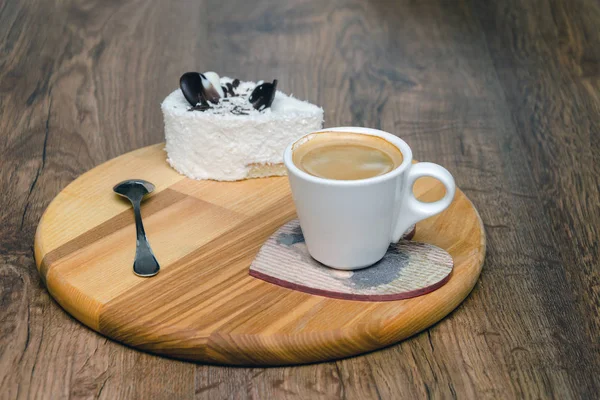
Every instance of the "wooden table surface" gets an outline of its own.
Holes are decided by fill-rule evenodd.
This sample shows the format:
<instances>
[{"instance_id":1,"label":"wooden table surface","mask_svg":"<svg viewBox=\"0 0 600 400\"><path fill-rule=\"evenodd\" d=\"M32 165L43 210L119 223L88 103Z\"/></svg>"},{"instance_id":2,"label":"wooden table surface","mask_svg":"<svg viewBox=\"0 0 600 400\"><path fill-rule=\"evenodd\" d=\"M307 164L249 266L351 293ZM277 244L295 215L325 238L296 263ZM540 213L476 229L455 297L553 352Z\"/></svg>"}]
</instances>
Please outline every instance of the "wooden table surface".
<instances>
[{"instance_id":1,"label":"wooden table surface","mask_svg":"<svg viewBox=\"0 0 600 400\"><path fill-rule=\"evenodd\" d=\"M409 1L361 0L235 1L3 0L0 8L0 399L48 398L152 399L379 398L596 398L600 385L600 276L598 239L600 227L600 4L593 0ZM444 321L400 344L361 357L302 367L254 369L199 365L147 355L105 339L68 316L49 296L35 270L32 249L35 228L44 209L60 190L84 171L125 152L164 140L159 102L177 86L180 74L189 70L216 70L221 74L248 79L279 79L281 89L326 108L326 126L357 125L384 129L407 139L417 159L444 164L479 210L488 234L488 253L481 278L468 299Z\"/></svg>"}]
</instances>

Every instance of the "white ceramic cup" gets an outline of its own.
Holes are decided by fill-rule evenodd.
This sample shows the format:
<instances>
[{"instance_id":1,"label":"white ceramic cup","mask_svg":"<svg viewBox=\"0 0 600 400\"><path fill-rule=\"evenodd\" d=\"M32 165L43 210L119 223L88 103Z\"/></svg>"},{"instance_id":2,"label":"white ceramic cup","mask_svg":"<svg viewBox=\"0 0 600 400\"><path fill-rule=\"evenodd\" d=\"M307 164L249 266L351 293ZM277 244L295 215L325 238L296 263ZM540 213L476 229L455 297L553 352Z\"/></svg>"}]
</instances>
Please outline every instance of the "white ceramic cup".
<instances>
[{"instance_id":1,"label":"white ceramic cup","mask_svg":"<svg viewBox=\"0 0 600 400\"><path fill-rule=\"evenodd\" d=\"M305 136L289 145L284 152L284 163L287 169L292 192L301 226L309 253L318 261L330 267L346 270L360 269L374 264L384 256L390 244L397 242L409 227L419 221L437 214L449 206L455 196L455 183L451 174L444 168L436 164L425 162L412 165L412 152L406 142L391 134L379 130L359 127L339 127L325 129ZM309 135L335 131L376 136L384 139L395 146L402 152L403 162L399 167L383 175L361 180L337 180L320 178L309 174L301 170L293 163L292 156L295 147L306 141ZM414 197L412 189L416 179L427 176L438 180L446 187L446 194L442 199L431 203L421 202Z\"/></svg>"}]
</instances>

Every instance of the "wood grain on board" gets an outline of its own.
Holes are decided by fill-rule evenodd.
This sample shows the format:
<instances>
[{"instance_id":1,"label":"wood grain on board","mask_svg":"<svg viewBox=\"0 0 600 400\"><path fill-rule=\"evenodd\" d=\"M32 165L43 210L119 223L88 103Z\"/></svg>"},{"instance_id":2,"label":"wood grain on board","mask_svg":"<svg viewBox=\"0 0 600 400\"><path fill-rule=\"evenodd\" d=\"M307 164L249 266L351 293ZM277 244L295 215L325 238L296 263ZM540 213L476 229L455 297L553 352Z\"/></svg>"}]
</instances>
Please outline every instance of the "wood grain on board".
<instances>
[{"instance_id":1,"label":"wood grain on board","mask_svg":"<svg viewBox=\"0 0 600 400\"><path fill-rule=\"evenodd\" d=\"M35 241L35 257L42 278L51 295L69 313L94 330L133 347L173 357L205 362L239 365L278 365L325 361L378 349L410 336L436 322L458 306L471 290L479 276L485 253L485 236L480 218L469 200L459 191L450 207L442 213L418 224L414 240L438 246L453 263L443 277L452 269L452 276L441 288L423 296L391 302L364 302L327 298L284 288L250 276L249 268L259 250L271 235L296 216L287 177L248 180L236 182L194 181L181 176L168 166L163 143L128 153L87 172L65 188L47 208L38 226ZM135 252L135 224L129 203L111 191L114 184L124 179L125 174L156 182L156 189L142 204L145 230L161 266L160 274L151 278L141 278L132 273L132 263ZM424 202L443 197L443 184L431 178L420 180L413 188L415 195Z\"/></svg>"},{"instance_id":2,"label":"wood grain on board","mask_svg":"<svg viewBox=\"0 0 600 400\"><path fill-rule=\"evenodd\" d=\"M16 0L0 2L0 398L170 398L453 398L593 398L600 389L600 297L599 246L600 209L598 203L600 94L600 5L594 0L474 1L343 0L177 1ZM486 229L488 249L483 274L469 297L456 312L414 338L371 354L330 363L284 368L233 368L198 365L156 357L109 341L75 321L52 300L38 276L32 250L36 225L51 200L80 174L128 151L164 141L159 102L175 88L182 71L211 70L246 79L279 79L281 89L325 107L326 126L359 125L382 128L406 139L418 159L444 164L479 210Z\"/></svg>"}]
</instances>

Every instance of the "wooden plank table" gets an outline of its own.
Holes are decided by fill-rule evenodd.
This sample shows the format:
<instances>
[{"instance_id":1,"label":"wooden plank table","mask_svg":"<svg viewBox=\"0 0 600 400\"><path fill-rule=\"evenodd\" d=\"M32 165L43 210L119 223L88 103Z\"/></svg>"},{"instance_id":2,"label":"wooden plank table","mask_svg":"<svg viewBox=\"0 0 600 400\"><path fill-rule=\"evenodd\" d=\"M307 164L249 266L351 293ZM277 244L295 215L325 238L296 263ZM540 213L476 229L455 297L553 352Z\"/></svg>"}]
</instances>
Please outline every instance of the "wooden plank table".
<instances>
[{"instance_id":1,"label":"wooden plank table","mask_svg":"<svg viewBox=\"0 0 600 400\"><path fill-rule=\"evenodd\" d=\"M600 4L594 0L405 1L317 0L277 1L43 1L7 0L0 3L0 385L0 399L121 398L159 399L280 398L595 398L600 388L600 272L598 239L600 227ZM391 131L408 141L418 159L445 165L478 209L487 229L488 254L481 278L468 299L445 320L405 342L371 354L335 362L297 367L254 369L201 365L171 360L139 352L105 339L71 318L49 296L37 274L32 253L34 230L44 209L60 190L84 171L125 152L164 140L159 102L176 87L181 73L190 70L210 70L245 79L279 79L281 89L325 107L326 126L363 125Z\"/></svg>"}]
</instances>

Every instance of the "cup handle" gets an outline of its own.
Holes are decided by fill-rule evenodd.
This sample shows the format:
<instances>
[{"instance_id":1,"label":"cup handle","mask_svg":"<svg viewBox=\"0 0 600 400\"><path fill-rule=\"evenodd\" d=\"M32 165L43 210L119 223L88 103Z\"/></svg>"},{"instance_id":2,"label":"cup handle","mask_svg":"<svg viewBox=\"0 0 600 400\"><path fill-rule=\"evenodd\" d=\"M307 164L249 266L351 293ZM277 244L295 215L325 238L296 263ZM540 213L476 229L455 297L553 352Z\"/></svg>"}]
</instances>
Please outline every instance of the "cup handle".
<instances>
[{"instance_id":1,"label":"cup handle","mask_svg":"<svg viewBox=\"0 0 600 400\"><path fill-rule=\"evenodd\" d=\"M401 201L400 214L392 238L393 243L399 241L404 232L412 225L422 220L435 215L446 209L451 203L454 197L456 188L454 179L450 173L443 167L433 163L423 162L412 165L407 174L406 187ZM416 180L421 177L432 177L440 181L446 187L446 193L444 197L437 201L429 203L420 201L416 199L413 193L413 187Z\"/></svg>"}]
</instances>

